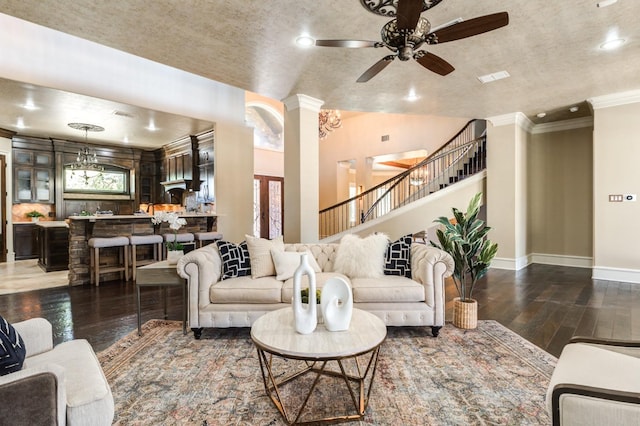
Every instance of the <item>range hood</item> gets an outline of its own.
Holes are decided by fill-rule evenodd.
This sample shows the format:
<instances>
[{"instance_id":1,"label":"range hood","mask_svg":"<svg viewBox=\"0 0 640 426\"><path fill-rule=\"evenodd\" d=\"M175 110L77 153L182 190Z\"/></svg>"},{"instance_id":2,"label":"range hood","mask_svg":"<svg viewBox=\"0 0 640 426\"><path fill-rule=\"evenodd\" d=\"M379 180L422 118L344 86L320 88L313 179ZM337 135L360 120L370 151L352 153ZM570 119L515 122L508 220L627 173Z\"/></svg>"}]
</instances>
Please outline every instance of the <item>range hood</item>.
<instances>
[{"instance_id":1,"label":"range hood","mask_svg":"<svg viewBox=\"0 0 640 426\"><path fill-rule=\"evenodd\" d=\"M178 179L178 180L159 182L165 189L165 191L170 191L176 189L180 189L185 190L194 189L192 185L193 180L189 179Z\"/></svg>"}]
</instances>

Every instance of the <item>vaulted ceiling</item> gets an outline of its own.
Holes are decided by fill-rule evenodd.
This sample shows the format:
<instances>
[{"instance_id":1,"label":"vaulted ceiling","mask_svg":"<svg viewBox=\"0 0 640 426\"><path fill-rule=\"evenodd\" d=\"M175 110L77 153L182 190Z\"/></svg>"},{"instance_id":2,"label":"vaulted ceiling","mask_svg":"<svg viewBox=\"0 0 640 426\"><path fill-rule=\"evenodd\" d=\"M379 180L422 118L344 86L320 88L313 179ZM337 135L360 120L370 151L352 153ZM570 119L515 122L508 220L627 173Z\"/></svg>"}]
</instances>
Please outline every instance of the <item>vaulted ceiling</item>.
<instances>
[{"instance_id":1,"label":"vaulted ceiling","mask_svg":"<svg viewBox=\"0 0 640 426\"><path fill-rule=\"evenodd\" d=\"M588 114L585 100L591 97L640 88L637 72L640 67L640 26L636 24L640 11L640 1L621 0L607 7L597 7L598 0L566 0L549 2L526 0L498 1L445 0L422 14L435 27L458 18L467 19L503 11L508 12L510 21L508 26L478 36L427 47L428 51L445 59L455 67L455 71L443 77L425 69L414 61L395 61L367 83L356 83L356 79L368 68L390 52L384 48L353 49L320 47L300 48L294 42L302 33L318 39L380 40L380 29L389 19L366 11L359 0L218 0L214 1L142 0L111 0L107 2L67 0L0 0L0 12L42 25L275 99L282 99L292 94L302 93L325 101L325 107L344 110L443 115L480 118L520 111L537 123ZM598 48L603 42L616 36L627 41L619 50L608 51ZM482 84L477 77L506 70L510 78ZM567 114L568 107L580 105L577 115ZM412 102L405 99L412 90L418 99ZM548 112L545 118L536 118L539 112Z\"/></svg>"}]
</instances>

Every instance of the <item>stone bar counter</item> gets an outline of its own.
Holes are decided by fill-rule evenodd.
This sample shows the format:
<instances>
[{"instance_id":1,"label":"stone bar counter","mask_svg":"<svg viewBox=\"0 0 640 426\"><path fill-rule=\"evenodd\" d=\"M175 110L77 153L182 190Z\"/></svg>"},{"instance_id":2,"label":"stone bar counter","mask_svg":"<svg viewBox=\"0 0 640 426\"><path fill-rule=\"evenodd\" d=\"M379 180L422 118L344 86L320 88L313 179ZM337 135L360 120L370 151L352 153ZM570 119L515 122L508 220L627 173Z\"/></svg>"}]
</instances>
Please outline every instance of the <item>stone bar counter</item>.
<instances>
[{"instance_id":1,"label":"stone bar counter","mask_svg":"<svg viewBox=\"0 0 640 426\"><path fill-rule=\"evenodd\" d=\"M154 226L151 220L151 215L111 215L69 216L66 221L69 226L69 285L81 285L90 283L89 269L90 265L90 255L88 240L93 237L110 237L119 236L163 234L173 232L166 222ZM217 215L212 213L178 213L179 217L186 218L187 224L181 228L177 233L189 233L213 231L217 231ZM113 277L106 276L107 280L118 279L118 274L114 272ZM101 261L103 256L101 252Z\"/></svg>"}]
</instances>

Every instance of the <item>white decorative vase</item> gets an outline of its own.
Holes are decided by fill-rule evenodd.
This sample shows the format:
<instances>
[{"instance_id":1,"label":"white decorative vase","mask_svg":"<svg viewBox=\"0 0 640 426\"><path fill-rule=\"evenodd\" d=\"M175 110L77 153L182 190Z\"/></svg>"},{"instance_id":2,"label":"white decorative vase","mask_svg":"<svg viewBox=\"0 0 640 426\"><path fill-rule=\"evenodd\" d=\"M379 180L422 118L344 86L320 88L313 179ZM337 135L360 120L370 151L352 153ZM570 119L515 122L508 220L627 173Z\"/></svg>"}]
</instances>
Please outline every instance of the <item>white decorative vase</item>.
<instances>
[{"instance_id":1,"label":"white decorative vase","mask_svg":"<svg viewBox=\"0 0 640 426\"><path fill-rule=\"evenodd\" d=\"M293 278L293 297L292 306L296 333L304 334L310 334L315 330L317 323L316 277L313 268L309 265L307 252L300 255L300 264L294 273ZM301 288L302 276L308 275L309 287L309 304L302 304Z\"/></svg>"},{"instance_id":2,"label":"white decorative vase","mask_svg":"<svg viewBox=\"0 0 640 426\"><path fill-rule=\"evenodd\" d=\"M39 222L39 219L41 218L37 217L31 217L31 221L34 222Z\"/></svg>"},{"instance_id":3,"label":"white decorative vase","mask_svg":"<svg viewBox=\"0 0 640 426\"><path fill-rule=\"evenodd\" d=\"M185 253L181 250L168 250L167 253L167 263L170 265L176 265L178 261L184 254Z\"/></svg>"},{"instance_id":4,"label":"white decorative vase","mask_svg":"<svg viewBox=\"0 0 640 426\"><path fill-rule=\"evenodd\" d=\"M348 283L343 279L339 277L333 277L325 283L322 290L321 305L321 309L325 327L329 331L343 331L348 330L352 316L353 306L353 298L351 289Z\"/></svg>"}]
</instances>

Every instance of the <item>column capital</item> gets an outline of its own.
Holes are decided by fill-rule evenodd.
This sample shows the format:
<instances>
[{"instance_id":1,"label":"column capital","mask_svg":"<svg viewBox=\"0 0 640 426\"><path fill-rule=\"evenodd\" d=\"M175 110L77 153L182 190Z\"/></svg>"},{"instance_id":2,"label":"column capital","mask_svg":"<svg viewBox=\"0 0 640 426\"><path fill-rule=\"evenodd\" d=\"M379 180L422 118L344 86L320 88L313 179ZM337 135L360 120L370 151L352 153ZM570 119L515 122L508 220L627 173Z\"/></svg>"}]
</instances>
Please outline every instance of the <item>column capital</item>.
<instances>
[{"instance_id":1,"label":"column capital","mask_svg":"<svg viewBox=\"0 0 640 426\"><path fill-rule=\"evenodd\" d=\"M496 127L510 125L515 125L529 132L530 132L533 127L533 122L531 122L525 114L521 112L516 112L514 113L505 114L497 116L487 117L486 120L490 121L493 126Z\"/></svg>"},{"instance_id":2,"label":"column capital","mask_svg":"<svg viewBox=\"0 0 640 426\"><path fill-rule=\"evenodd\" d=\"M324 103L324 101L302 94L296 94L286 98L282 101L288 111L301 108L311 110L315 112L319 112L321 107Z\"/></svg>"}]
</instances>

